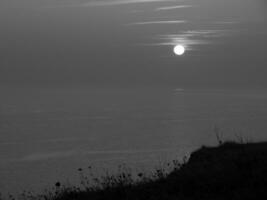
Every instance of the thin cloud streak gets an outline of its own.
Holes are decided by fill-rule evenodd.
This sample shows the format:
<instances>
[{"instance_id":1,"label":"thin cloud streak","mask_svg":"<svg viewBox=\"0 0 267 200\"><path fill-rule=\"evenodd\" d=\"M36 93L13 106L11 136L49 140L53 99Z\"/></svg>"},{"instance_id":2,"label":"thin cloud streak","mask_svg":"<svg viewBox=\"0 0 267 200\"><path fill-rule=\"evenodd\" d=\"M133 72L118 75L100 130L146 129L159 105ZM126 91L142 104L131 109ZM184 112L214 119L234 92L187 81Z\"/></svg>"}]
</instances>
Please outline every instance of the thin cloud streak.
<instances>
[{"instance_id":1,"label":"thin cloud streak","mask_svg":"<svg viewBox=\"0 0 267 200\"><path fill-rule=\"evenodd\" d=\"M134 4L149 3L166 2L176 2L179 0L97 0L99 1L94 0L93 1L83 2L64 3L52 6L52 8L57 7L95 7L110 6ZM50 6L49 8L51 8Z\"/></svg>"},{"instance_id":2,"label":"thin cloud streak","mask_svg":"<svg viewBox=\"0 0 267 200\"><path fill-rule=\"evenodd\" d=\"M127 24L128 25L146 25L161 24L178 24L185 23L188 21L182 20L170 20L166 21L150 21L142 22L138 22Z\"/></svg>"},{"instance_id":3,"label":"thin cloud streak","mask_svg":"<svg viewBox=\"0 0 267 200\"><path fill-rule=\"evenodd\" d=\"M81 6L111 6L116 5L133 4L145 3L162 2L176 2L176 0L115 0L111 1L113 0L110 0L106 1L94 1L81 4Z\"/></svg>"},{"instance_id":4,"label":"thin cloud streak","mask_svg":"<svg viewBox=\"0 0 267 200\"><path fill-rule=\"evenodd\" d=\"M234 21L216 21L218 22L214 22L214 24L220 24L224 25L231 24L237 24L240 22Z\"/></svg>"},{"instance_id":5,"label":"thin cloud streak","mask_svg":"<svg viewBox=\"0 0 267 200\"><path fill-rule=\"evenodd\" d=\"M171 10L185 8L189 8L194 6L192 5L177 5L179 6L174 6L162 7L156 8L155 11L160 11Z\"/></svg>"},{"instance_id":6,"label":"thin cloud streak","mask_svg":"<svg viewBox=\"0 0 267 200\"><path fill-rule=\"evenodd\" d=\"M174 46L178 44L180 44L184 46L187 50L197 50L196 46L203 45L212 44L212 42L208 39L214 38L218 38L226 36L233 33L233 32L225 30L191 30L187 31L184 31L180 33L176 34L168 34L158 35L152 38L158 42L151 43L141 44L138 45L147 46Z\"/></svg>"}]
</instances>

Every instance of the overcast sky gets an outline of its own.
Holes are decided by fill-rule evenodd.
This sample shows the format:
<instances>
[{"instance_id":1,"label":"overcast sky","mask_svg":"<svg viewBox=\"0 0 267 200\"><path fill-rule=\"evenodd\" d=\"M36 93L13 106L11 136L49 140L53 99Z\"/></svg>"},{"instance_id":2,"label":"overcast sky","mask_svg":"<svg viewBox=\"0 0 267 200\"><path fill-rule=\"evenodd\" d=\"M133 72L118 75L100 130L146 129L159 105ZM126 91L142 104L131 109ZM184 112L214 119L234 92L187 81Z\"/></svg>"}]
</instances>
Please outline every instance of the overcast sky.
<instances>
[{"instance_id":1,"label":"overcast sky","mask_svg":"<svg viewBox=\"0 0 267 200\"><path fill-rule=\"evenodd\" d=\"M266 51L267 39L267 2L263 0L124 0L82 0L78 1L68 0L0 0L0 25L1 29L0 38L0 85L12 85L24 84L35 85L41 84L50 85L67 84L88 85L131 85L135 84L146 85L169 85L177 87L181 86L226 87L267 87ZM179 43L187 49L183 56L177 56L173 54L173 47Z\"/></svg>"}]
</instances>

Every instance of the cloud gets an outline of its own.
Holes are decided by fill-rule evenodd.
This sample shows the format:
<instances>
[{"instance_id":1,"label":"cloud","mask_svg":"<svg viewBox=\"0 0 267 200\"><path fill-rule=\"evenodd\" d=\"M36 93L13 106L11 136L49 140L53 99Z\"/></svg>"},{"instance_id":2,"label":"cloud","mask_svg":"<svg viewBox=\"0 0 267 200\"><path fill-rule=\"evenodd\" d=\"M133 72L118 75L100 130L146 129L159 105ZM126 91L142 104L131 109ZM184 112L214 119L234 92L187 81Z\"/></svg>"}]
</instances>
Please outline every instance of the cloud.
<instances>
[{"instance_id":1,"label":"cloud","mask_svg":"<svg viewBox=\"0 0 267 200\"><path fill-rule=\"evenodd\" d=\"M165 2L177 2L177 0L96 0L92 1L90 1L83 3L76 3L65 5L62 6L71 7L90 7L107 6L123 5L132 4L148 3Z\"/></svg>"},{"instance_id":2,"label":"cloud","mask_svg":"<svg viewBox=\"0 0 267 200\"><path fill-rule=\"evenodd\" d=\"M218 22L214 22L214 24L226 25L229 24L229 25L233 24L237 24L240 22L234 21L216 21Z\"/></svg>"},{"instance_id":3,"label":"cloud","mask_svg":"<svg viewBox=\"0 0 267 200\"><path fill-rule=\"evenodd\" d=\"M158 35L153 38L153 39L157 41L153 43L141 44L139 45L150 46L174 46L178 44L180 44L184 46L188 50L196 50L196 46L210 44L215 41L211 41L210 39L215 38L219 38L233 33L232 31L226 30L190 30L188 31L182 31L181 33L173 34L168 34Z\"/></svg>"},{"instance_id":4,"label":"cloud","mask_svg":"<svg viewBox=\"0 0 267 200\"><path fill-rule=\"evenodd\" d=\"M170 10L177 9L186 8L193 7L193 5L176 5L178 6L174 6L162 7L156 8L155 11L159 11Z\"/></svg>"},{"instance_id":5,"label":"cloud","mask_svg":"<svg viewBox=\"0 0 267 200\"><path fill-rule=\"evenodd\" d=\"M130 25L144 25L159 24L175 24L186 23L186 21L184 20L168 20L166 21L150 21L138 22L127 24Z\"/></svg>"}]
</instances>

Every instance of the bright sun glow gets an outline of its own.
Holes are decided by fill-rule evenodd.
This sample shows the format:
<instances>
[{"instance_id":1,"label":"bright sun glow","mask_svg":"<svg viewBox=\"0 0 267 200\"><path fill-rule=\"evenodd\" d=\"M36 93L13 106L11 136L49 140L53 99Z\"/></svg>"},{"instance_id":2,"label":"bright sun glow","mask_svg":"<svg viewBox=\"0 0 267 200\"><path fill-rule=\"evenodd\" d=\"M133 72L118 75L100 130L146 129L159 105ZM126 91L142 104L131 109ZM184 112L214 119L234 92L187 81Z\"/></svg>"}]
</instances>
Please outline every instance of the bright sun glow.
<instances>
[{"instance_id":1,"label":"bright sun glow","mask_svg":"<svg viewBox=\"0 0 267 200\"><path fill-rule=\"evenodd\" d=\"M180 56L184 54L185 52L185 47L181 45L176 45L173 50L175 54Z\"/></svg>"}]
</instances>

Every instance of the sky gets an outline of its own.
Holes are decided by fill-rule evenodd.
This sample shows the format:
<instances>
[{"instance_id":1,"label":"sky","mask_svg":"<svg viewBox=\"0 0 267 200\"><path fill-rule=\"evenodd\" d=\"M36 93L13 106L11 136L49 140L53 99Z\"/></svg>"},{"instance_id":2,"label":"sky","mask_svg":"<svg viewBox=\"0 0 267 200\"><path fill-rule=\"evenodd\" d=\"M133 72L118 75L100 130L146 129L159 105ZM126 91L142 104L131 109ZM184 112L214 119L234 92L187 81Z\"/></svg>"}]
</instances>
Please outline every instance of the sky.
<instances>
[{"instance_id":1,"label":"sky","mask_svg":"<svg viewBox=\"0 0 267 200\"><path fill-rule=\"evenodd\" d=\"M267 0L122 0L22 0L0 0L0 25L1 29L0 40L0 86L15 85L19 86L23 84L36 87L40 85L53 86L64 85L93 86L100 85L107 86L114 85L118 86L135 85L169 86L174 87L263 88L267 88L267 62L266 58L267 32ZM173 53L174 45L183 45L186 50L182 56L178 56Z\"/></svg>"}]
</instances>

